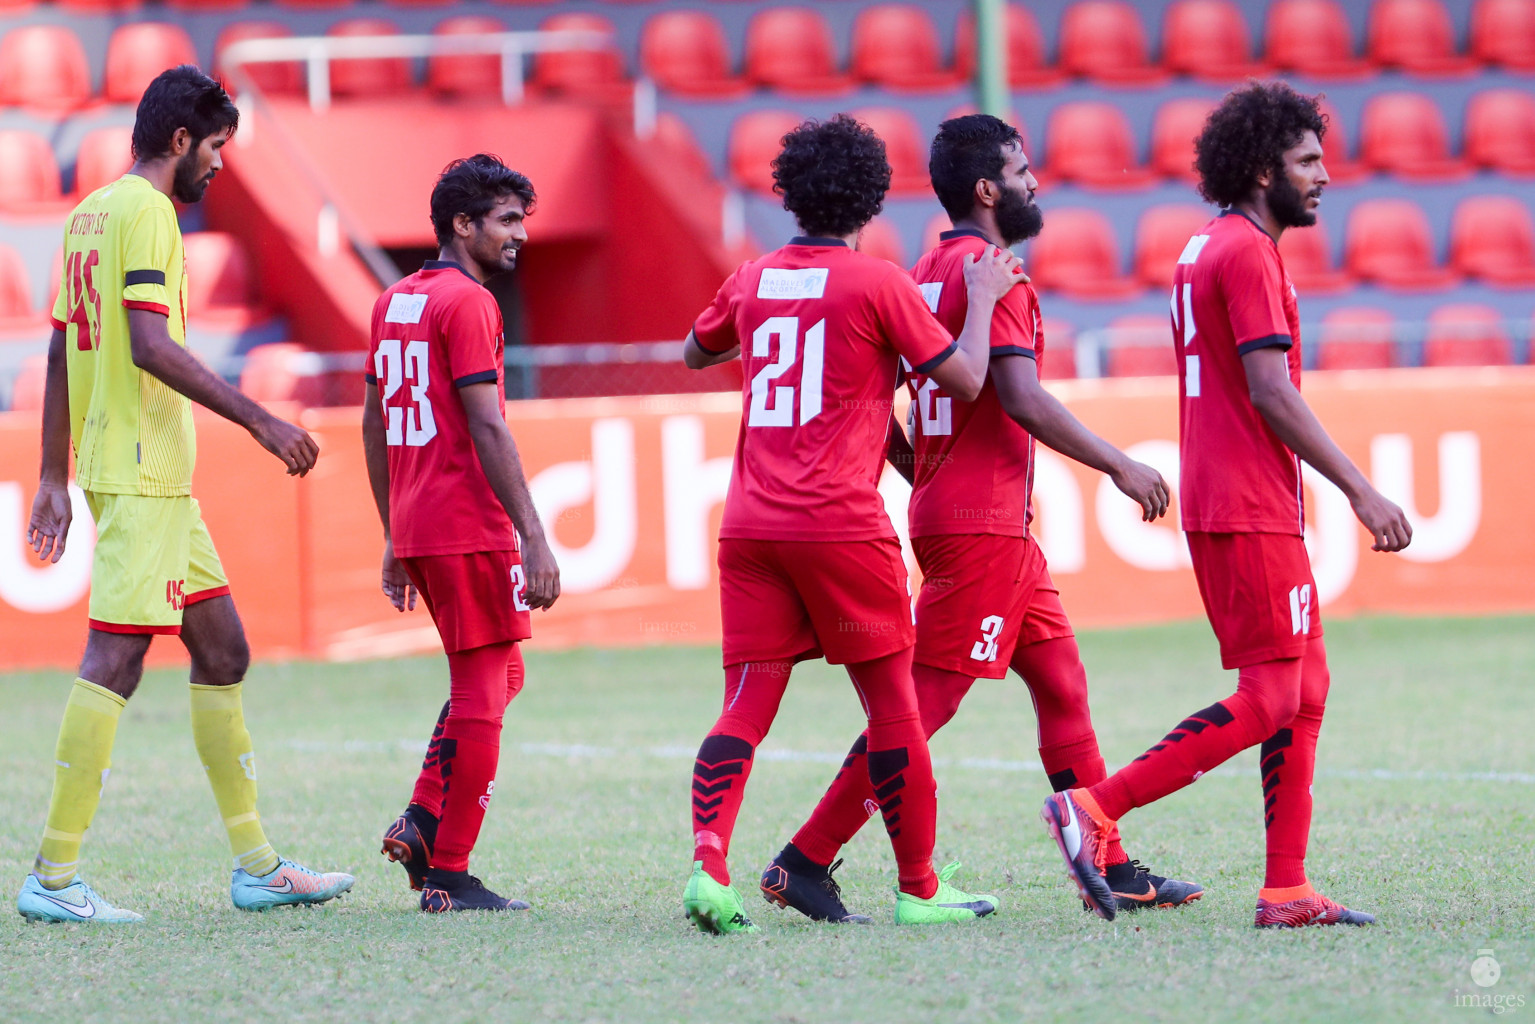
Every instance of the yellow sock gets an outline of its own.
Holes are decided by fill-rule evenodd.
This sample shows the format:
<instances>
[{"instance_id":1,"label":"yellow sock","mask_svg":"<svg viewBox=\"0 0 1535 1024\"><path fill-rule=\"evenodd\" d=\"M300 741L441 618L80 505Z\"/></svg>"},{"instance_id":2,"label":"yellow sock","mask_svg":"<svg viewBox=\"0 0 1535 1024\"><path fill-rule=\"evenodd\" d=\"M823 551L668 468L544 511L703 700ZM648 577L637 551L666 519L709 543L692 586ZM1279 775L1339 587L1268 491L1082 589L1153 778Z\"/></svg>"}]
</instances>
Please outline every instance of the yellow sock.
<instances>
[{"instance_id":1,"label":"yellow sock","mask_svg":"<svg viewBox=\"0 0 1535 1024\"><path fill-rule=\"evenodd\" d=\"M257 788L255 763L251 740L243 719L241 685L215 686L191 684L191 717L194 741L216 799L229 839L236 866L255 876L263 876L276 869L280 860L264 835L256 809Z\"/></svg>"},{"instance_id":2,"label":"yellow sock","mask_svg":"<svg viewBox=\"0 0 1535 1024\"><path fill-rule=\"evenodd\" d=\"M66 706L56 746L55 779L45 830L33 871L45 888L64 889L75 879L82 839L94 816L109 769L111 752L120 713L126 702L124 698L89 681L77 677Z\"/></svg>"}]
</instances>

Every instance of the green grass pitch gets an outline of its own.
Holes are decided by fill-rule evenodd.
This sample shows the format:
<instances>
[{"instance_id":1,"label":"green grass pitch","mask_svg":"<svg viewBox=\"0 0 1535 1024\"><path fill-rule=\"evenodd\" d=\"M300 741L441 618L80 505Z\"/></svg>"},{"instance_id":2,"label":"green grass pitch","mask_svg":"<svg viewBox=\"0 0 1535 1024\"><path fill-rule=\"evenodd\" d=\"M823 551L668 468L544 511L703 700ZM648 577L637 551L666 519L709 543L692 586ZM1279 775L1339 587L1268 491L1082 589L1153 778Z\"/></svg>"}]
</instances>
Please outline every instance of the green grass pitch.
<instances>
[{"instance_id":1,"label":"green grass pitch","mask_svg":"<svg viewBox=\"0 0 1535 1024\"><path fill-rule=\"evenodd\" d=\"M716 1022L1401 1020L1477 1020L1535 1013L1535 618L1365 619L1327 624L1334 680L1319 756L1310 872L1319 889L1382 918L1375 929L1257 932L1250 926L1263 857L1255 752L1122 822L1127 849L1159 870L1203 882L1208 895L1193 907L1099 920L1082 913L1036 813L1049 787L1037 763L1032 705L1018 680L981 684L933 746L940 784L939 861L964 860L958 884L1000 896L1002 911L976 925L899 930L891 925L893 866L882 831L868 827L848 849L841 877L849 906L877 915L872 927L818 927L757 897L755 876L814 803L860 725L855 695L839 670L802 666L756 767L732 850L732 867L761 933L721 939L697 934L681 919L680 896L689 866L688 783L691 753L717 713L722 684L715 648L529 653L528 687L509 711L497 792L471 868L502 892L534 901L531 913L440 918L418 914L401 870L377 855L379 834L403 805L447 683L442 659L256 666L247 682L246 709L260 764L263 819L278 850L310 865L356 873L356 890L327 907L241 915L228 902L229 853L193 750L182 673L153 671L123 716L104 802L85 845L85 875L107 898L148 915L146 924L118 929L29 925L9 911L0 916L0 1021L335 1020ZM1204 624L1083 635L1100 740L1110 765L1125 763L1183 717L1232 689ZM0 876L8 900L29 868L46 810L54 736L71 678L55 672L0 676ZM1468 972L1480 949L1494 949L1502 979L1483 989Z\"/></svg>"}]
</instances>

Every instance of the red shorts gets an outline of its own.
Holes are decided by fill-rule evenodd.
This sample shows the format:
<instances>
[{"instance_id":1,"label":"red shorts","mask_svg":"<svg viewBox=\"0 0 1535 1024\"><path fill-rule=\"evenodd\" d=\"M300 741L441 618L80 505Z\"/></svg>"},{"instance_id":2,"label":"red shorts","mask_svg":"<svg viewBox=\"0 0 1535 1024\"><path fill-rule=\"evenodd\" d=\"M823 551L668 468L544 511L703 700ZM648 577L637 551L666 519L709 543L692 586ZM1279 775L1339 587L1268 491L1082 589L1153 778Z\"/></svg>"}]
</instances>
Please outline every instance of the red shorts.
<instances>
[{"instance_id":1,"label":"red shorts","mask_svg":"<svg viewBox=\"0 0 1535 1024\"><path fill-rule=\"evenodd\" d=\"M851 664L883 657L911 647L915 640L908 574L898 540L892 538L853 542L805 542L721 538L719 554L724 665L823 656L832 664Z\"/></svg>"},{"instance_id":2,"label":"red shorts","mask_svg":"<svg viewBox=\"0 0 1535 1024\"><path fill-rule=\"evenodd\" d=\"M1074 635L1040 547L1031 537L968 534L918 537L911 541L924 577L917 603L917 641L914 659L918 663L979 678L1003 678L1017 646Z\"/></svg>"},{"instance_id":3,"label":"red shorts","mask_svg":"<svg viewBox=\"0 0 1535 1024\"><path fill-rule=\"evenodd\" d=\"M531 637L530 611L524 599L525 584L519 555L512 550L400 558L401 562L434 619L447 654Z\"/></svg>"},{"instance_id":4,"label":"red shorts","mask_svg":"<svg viewBox=\"0 0 1535 1024\"><path fill-rule=\"evenodd\" d=\"M1303 656L1307 641L1323 634L1310 558L1301 537L1281 534L1188 532L1187 538L1200 593L1219 644L1224 669L1236 669L1265 662Z\"/></svg>"}]
</instances>

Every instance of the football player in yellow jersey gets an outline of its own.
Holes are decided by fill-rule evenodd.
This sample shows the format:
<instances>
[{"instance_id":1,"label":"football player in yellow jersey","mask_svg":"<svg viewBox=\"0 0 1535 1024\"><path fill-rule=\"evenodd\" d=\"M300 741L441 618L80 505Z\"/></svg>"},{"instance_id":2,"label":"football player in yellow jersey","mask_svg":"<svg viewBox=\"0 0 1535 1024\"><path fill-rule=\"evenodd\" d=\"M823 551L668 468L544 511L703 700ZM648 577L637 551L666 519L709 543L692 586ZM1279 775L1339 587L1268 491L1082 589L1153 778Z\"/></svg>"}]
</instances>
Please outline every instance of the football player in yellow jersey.
<instances>
[{"instance_id":1,"label":"football player in yellow jersey","mask_svg":"<svg viewBox=\"0 0 1535 1024\"><path fill-rule=\"evenodd\" d=\"M235 132L239 114L221 85L190 64L165 72L150 84L138 106L132 141L135 162L126 175L86 196L66 222L64 279L53 312L43 417L41 476L27 535L38 557L56 562L63 552L72 515L67 486L70 442L76 454L76 478L97 523L86 650L60 726L51 803L39 853L18 897L18 910L27 919L50 921L137 921L141 915L112 906L76 876L80 848L106 780L119 713L141 680L143 659L154 634L178 635L191 657L191 719L194 738L235 855L231 899L241 909L258 910L283 903L323 903L352 887L352 875L311 871L274 853L257 816L254 754L243 719L241 683L249 662L248 645L217 554L189 489L196 450L190 403L194 401L243 426L294 475L302 476L315 464L319 447L303 429L273 416L199 363L185 348L185 269L181 236L171 199L197 203L222 165L220 150Z\"/></svg>"}]
</instances>

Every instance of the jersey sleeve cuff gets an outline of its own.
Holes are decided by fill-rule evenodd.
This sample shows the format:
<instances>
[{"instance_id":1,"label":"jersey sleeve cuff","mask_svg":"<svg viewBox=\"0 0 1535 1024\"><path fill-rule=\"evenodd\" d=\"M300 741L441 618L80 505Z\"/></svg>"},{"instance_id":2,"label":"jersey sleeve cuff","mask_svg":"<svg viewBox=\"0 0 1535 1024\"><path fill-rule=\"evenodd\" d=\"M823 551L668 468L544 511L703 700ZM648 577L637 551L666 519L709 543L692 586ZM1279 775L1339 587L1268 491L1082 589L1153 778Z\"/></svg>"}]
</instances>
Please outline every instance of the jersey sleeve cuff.
<instances>
[{"instance_id":1,"label":"jersey sleeve cuff","mask_svg":"<svg viewBox=\"0 0 1535 1024\"><path fill-rule=\"evenodd\" d=\"M67 324L50 315L49 322L54 329L62 332L67 331Z\"/></svg>"},{"instance_id":2,"label":"jersey sleeve cuff","mask_svg":"<svg viewBox=\"0 0 1535 1024\"><path fill-rule=\"evenodd\" d=\"M365 371L364 378L365 382L370 385L375 385L379 382L376 374L371 371Z\"/></svg>"},{"instance_id":3,"label":"jersey sleeve cuff","mask_svg":"<svg viewBox=\"0 0 1535 1024\"><path fill-rule=\"evenodd\" d=\"M493 382L499 378L496 370L488 370L453 379L453 385L458 388L480 383Z\"/></svg>"},{"instance_id":4,"label":"jersey sleeve cuff","mask_svg":"<svg viewBox=\"0 0 1535 1024\"><path fill-rule=\"evenodd\" d=\"M990 349L991 358L1013 355L1022 356L1037 360L1037 354L1035 350L1020 346L998 346Z\"/></svg>"},{"instance_id":5,"label":"jersey sleeve cuff","mask_svg":"<svg viewBox=\"0 0 1535 1024\"><path fill-rule=\"evenodd\" d=\"M913 368L913 373L925 375L949 358L958 348L957 340L951 342L944 350L930 359Z\"/></svg>"},{"instance_id":6,"label":"jersey sleeve cuff","mask_svg":"<svg viewBox=\"0 0 1535 1024\"><path fill-rule=\"evenodd\" d=\"M1293 340L1289 334L1274 334L1240 344L1236 349L1240 357L1257 350L1272 347L1286 349L1292 348Z\"/></svg>"},{"instance_id":7,"label":"jersey sleeve cuff","mask_svg":"<svg viewBox=\"0 0 1535 1024\"><path fill-rule=\"evenodd\" d=\"M697 332L696 321L690 332L696 345L701 350L707 354L713 356L722 355L730 350L733 346L728 346L723 349L715 349L703 343Z\"/></svg>"},{"instance_id":8,"label":"jersey sleeve cuff","mask_svg":"<svg viewBox=\"0 0 1535 1024\"><path fill-rule=\"evenodd\" d=\"M128 271L125 275L124 282L124 287L131 287L137 285L149 285L166 286L166 276L163 270L155 270L145 269Z\"/></svg>"},{"instance_id":9,"label":"jersey sleeve cuff","mask_svg":"<svg viewBox=\"0 0 1535 1024\"><path fill-rule=\"evenodd\" d=\"M170 313L170 309L166 304L124 299L122 303L125 308L129 309L144 310L160 314L168 317Z\"/></svg>"}]
</instances>

